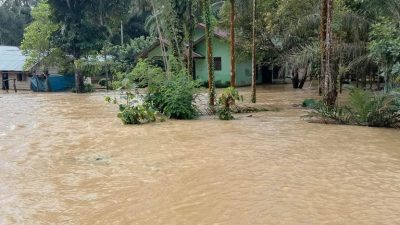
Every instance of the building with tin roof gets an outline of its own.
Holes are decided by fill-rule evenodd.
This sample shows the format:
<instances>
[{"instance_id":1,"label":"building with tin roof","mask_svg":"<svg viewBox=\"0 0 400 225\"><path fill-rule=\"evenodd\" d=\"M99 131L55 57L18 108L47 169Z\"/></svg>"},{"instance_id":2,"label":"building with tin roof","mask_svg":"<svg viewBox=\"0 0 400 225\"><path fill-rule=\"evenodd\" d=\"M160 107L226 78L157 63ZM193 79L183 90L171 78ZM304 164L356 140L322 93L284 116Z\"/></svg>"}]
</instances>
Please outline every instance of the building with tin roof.
<instances>
[{"instance_id":1,"label":"building with tin roof","mask_svg":"<svg viewBox=\"0 0 400 225\"><path fill-rule=\"evenodd\" d=\"M18 47L10 46L0 46L0 68L1 88L4 90L13 89L14 82L18 90L24 89L26 90L30 89L30 83L28 78L29 72L24 69L24 65L26 58Z\"/></svg>"}]
</instances>

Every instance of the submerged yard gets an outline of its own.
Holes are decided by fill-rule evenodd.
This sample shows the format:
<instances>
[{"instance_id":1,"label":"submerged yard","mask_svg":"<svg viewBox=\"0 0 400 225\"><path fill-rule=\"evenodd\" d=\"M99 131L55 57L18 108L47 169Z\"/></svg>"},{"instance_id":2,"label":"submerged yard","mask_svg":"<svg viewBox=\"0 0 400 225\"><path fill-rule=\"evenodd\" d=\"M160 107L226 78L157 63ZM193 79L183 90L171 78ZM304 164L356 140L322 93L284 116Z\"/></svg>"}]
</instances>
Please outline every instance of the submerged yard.
<instances>
[{"instance_id":1,"label":"submerged yard","mask_svg":"<svg viewBox=\"0 0 400 225\"><path fill-rule=\"evenodd\" d=\"M306 113L300 108L292 107L305 99L313 96L316 90L293 90L290 86L259 87L257 101L282 110L238 115L236 120L223 121L206 118L190 121L170 121L136 126L124 126L116 116L116 106L103 103L103 94L76 95L71 93L57 94L1 94L0 100L0 224L220 224L400 224L400 130L317 124L308 123L299 118ZM250 90L243 87L245 101L249 100Z\"/></svg>"}]
</instances>

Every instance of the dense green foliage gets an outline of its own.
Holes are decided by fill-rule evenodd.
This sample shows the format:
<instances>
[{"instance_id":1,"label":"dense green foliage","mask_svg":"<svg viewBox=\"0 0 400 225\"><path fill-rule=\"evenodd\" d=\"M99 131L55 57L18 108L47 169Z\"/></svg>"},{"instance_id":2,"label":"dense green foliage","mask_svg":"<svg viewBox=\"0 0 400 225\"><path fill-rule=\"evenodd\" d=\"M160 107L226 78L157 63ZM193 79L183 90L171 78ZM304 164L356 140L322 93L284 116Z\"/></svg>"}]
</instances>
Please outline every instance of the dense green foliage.
<instances>
[{"instance_id":1,"label":"dense green foliage","mask_svg":"<svg viewBox=\"0 0 400 225\"><path fill-rule=\"evenodd\" d=\"M127 76L120 82L119 88L122 92L119 101L116 97L112 98L108 96L104 97L106 102L111 103L118 104L119 108L118 119L119 117L124 124L140 124L164 120L164 118L158 111L154 110L151 105L143 101L143 96L139 92L135 83L131 81Z\"/></svg>"},{"instance_id":2,"label":"dense green foliage","mask_svg":"<svg viewBox=\"0 0 400 225\"><path fill-rule=\"evenodd\" d=\"M343 124L355 124L364 126L381 127L400 127L400 96L393 94L374 94L358 89L353 89L350 93L348 105L331 107L321 103L317 104L314 111L311 114L311 116L318 116L324 118L328 118Z\"/></svg>"},{"instance_id":3,"label":"dense green foliage","mask_svg":"<svg viewBox=\"0 0 400 225\"><path fill-rule=\"evenodd\" d=\"M383 127L398 126L400 121L400 97L395 95L379 94L373 95L367 92L357 89L351 91L350 96L350 105L345 108L348 112L350 120L360 125L366 125L370 126Z\"/></svg>"},{"instance_id":4,"label":"dense green foliage","mask_svg":"<svg viewBox=\"0 0 400 225\"><path fill-rule=\"evenodd\" d=\"M136 84L140 87L148 87L145 100L151 107L170 117L180 119L189 119L198 116L194 103L197 83L191 80L192 71L185 68L193 68L192 61L193 32L196 23L201 22L206 25L205 34L209 82L209 105L214 106L215 85L223 85L214 82L213 50L212 41L215 27L228 29L230 24L234 24L234 37L238 51L234 51L239 61L242 55L248 55L254 44L256 50L255 55L259 66L278 68L281 78L292 78L294 88L302 88L308 79L318 79L320 94L324 93L324 99L330 106L320 105L319 109L329 117L340 117L345 122L378 126L391 123L389 118L385 116L375 121L375 111L390 113L395 117L399 113L383 106L395 104L391 95L374 95L367 98L371 105L364 104L371 116L367 118L361 109L334 107L337 95L336 86L339 81L339 91L345 81L366 89L368 81L370 89L380 90L381 78L384 78L386 94L392 91L400 80L400 0L304 0L258 0L229 1L207 0L70 0L66 1L52 0L43 0L30 12L36 1L2 0L0 8L0 23L15 21L15 28L0 26L0 41L15 39L18 43L18 31L33 19L32 23L25 29L25 38L22 45L23 51L29 55L28 66L41 61L45 65L49 65L46 58L52 63L65 62L70 63L72 58L76 76L78 93L84 90L83 75L90 76L99 74L106 77L102 82L105 87L121 88L125 83ZM138 55L157 41L156 36L161 46L162 60L157 59L157 63L149 61L138 61ZM229 107L223 107L226 118L231 118ZM235 18L229 16L233 5L236 8ZM352 92L351 98L356 98L357 94ZM253 2L258 4L253 10ZM255 32L254 39L252 33L253 27Z\"/></svg>"},{"instance_id":5,"label":"dense green foliage","mask_svg":"<svg viewBox=\"0 0 400 225\"><path fill-rule=\"evenodd\" d=\"M4 0L0 2L0 45L6 45L19 46L22 40L25 26L30 22L32 18L31 13L31 7L35 6L37 1L35 0Z\"/></svg>"},{"instance_id":6,"label":"dense green foliage","mask_svg":"<svg viewBox=\"0 0 400 225\"><path fill-rule=\"evenodd\" d=\"M316 107L318 103L318 100L314 99L305 99L302 104L302 107L307 108L308 108L312 109Z\"/></svg>"},{"instance_id":7,"label":"dense green foliage","mask_svg":"<svg viewBox=\"0 0 400 225\"><path fill-rule=\"evenodd\" d=\"M371 41L368 47L372 58L378 63L382 65L382 71L381 71L385 78L385 92L388 93L391 91L393 82L391 79L395 81L400 74L400 32L399 25L387 19L381 19L384 21L376 23L372 26L371 37Z\"/></svg>"},{"instance_id":8,"label":"dense green foliage","mask_svg":"<svg viewBox=\"0 0 400 225\"><path fill-rule=\"evenodd\" d=\"M129 107L120 107L120 111L117 116L121 119L124 124L139 124L151 122L155 122L156 120L155 111L146 105L137 105L139 106Z\"/></svg>"},{"instance_id":9,"label":"dense green foliage","mask_svg":"<svg viewBox=\"0 0 400 225\"><path fill-rule=\"evenodd\" d=\"M196 107L194 103L195 94L197 86L196 82L192 81L185 72L181 72L171 77L164 79L158 79L149 84L149 92L147 96L146 101L150 103L157 109L165 115L172 118L179 119L193 119L198 116L198 112Z\"/></svg>"},{"instance_id":10,"label":"dense green foliage","mask_svg":"<svg viewBox=\"0 0 400 225\"><path fill-rule=\"evenodd\" d=\"M51 14L49 5L44 1L40 1L37 6L32 9L32 14L33 20L25 29L24 38L21 44L21 49L27 57L27 59L24 66L26 69L30 69L34 66L40 66L43 71L47 70L51 66L57 66L60 70L60 72L67 72L71 64L71 60L58 48L51 47L51 44L50 44L53 33L59 29L59 25L55 23L50 20L50 16Z\"/></svg>"},{"instance_id":11,"label":"dense green foliage","mask_svg":"<svg viewBox=\"0 0 400 225\"><path fill-rule=\"evenodd\" d=\"M198 87L198 83L190 79L185 69L178 71L172 75L168 75L159 68L151 65L145 60L141 60L128 76L132 81L136 81L143 86L148 86L147 93L145 100L147 102L166 116L177 119L192 119L198 117L198 111L194 104L196 89Z\"/></svg>"},{"instance_id":12,"label":"dense green foliage","mask_svg":"<svg viewBox=\"0 0 400 225\"><path fill-rule=\"evenodd\" d=\"M147 104L143 103L140 103L136 100L141 96L136 95L129 91L128 91L124 97L127 103L119 103L116 98L112 99L107 96L104 100L109 103L113 102L115 104L119 104L119 111L118 116L124 124L140 124L154 122L158 119L163 122L163 118L151 107Z\"/></svg>"},{"instance_id":13,"label":"dense green foliage","mask_svg":"<svg viewBox=\"0 0 400 225\"><path fill-rule=\"evenodd\" d=\"M125 91L127 96L125 104L120 108L121 112L118 116L126 123L135 123L142 120L149 122L153 121L152 116L155 112L159 112L164 116L176 119L195 119L198 115L198 111L194 103L195 100L198 83L190 79L185 69L176 72L170 76L160 68L151 64L146 60L140 60L130 73L119 73L117 79L114 83L115 87ZM145 85L147 88L146 92L143 96L138 93L132 94L131 88ZM130 107L132 101L136 101L139 99L140 104ZM148 119L146 116L150 116Z\"/></svg>"}]
</instances>

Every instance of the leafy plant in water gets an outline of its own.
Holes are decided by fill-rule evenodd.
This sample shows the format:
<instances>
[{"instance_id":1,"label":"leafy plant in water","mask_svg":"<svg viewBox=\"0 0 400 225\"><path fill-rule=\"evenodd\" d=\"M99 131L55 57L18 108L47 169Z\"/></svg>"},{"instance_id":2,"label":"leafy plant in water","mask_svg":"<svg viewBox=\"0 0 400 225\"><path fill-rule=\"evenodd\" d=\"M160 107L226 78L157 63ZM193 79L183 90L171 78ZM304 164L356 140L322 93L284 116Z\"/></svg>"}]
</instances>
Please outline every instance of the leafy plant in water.
<instances>
[{"instance_id":1,"label":"leafy plant in water","mask_svg":"<svg viewBox=\"0 0 400 225\"><path fill-rule=\"evenodd\" d=\"M350 93L350 105L345 107L348 112L350 119L355 123L361 125L379 127L387 127L398 126L400 122L400 102L399 98L394 95L390 94L378 94L374 95L365 91L358 89L353 89Z\"/></svg>"},{"instance_id":2,"label":"leafy plant in water","mask_svg":"<svg viewBox=\"0 0 400 225\"><path fill-rule=\"evenodd\" d=\"M124 124L141 124L145 123L154 122L158 119L163 122L164 118L160 113L155 110L148 104L144 102L138 90L136 85L132 82L131 82L129 78L124 78L120 83L119 89L125 91L121 99L125 102L120 104L116 98L112 98L108 96L105 97L105 101L109 103L119 104L119 111L118 116Z\"/></svg>"},{"instance_id":3,"label":"leafy plant in water","mask_svg":"<svg viewBox=\"0 0 400 225\"><path fill-rule=\"evenodd\" d=\"M196 91L199 86L198 82L192 80L188 75L186 70L175 71L168 75L158 67L152 65L146 60L140 60L134 70L129 75L130 79L133 80L138 81L140 86L146 86L148 87L146 96L144 100L155 109L167 116L176 119L192 119L198 117L198 111L194 103Z\"/></svg>"},{"instance_id":4,"label":"leafy plant in water","mask_svg":"<svg viewBox=\"0 0 400 225\"><path fill-rule=\"evenodd\" d=\"M400 97L393 94L372 94L363 90L357 89L353 89L350 93L349 98L350 104L342 107L338 106L332 107L328 106L321 102L318 103L313 112L308 115L312 117L316 116L333 120L343 124L355 124L364 126L381 127L400 127Z\"/></svg>"},{"instance_id":5,"label":"leafy plant in water","mask_svg":"<svg viewBox=\"0 0 400 225\"><path fill-rule=\"evenodd\" d=\"M313 112L309 113L308 117L313 117L315 116L320 117L326 119L330 119L337 122L337 123L344 124L349 124L350 120L349 115L345 112L347 112L343 107L335 106L333 107L328 105L321 101L319 101L315 106Z\"/></svg>"},{"instance_id":6,"label":"leafy plant in water","mask_svg":"<svg viewBox=\"0 0 400 225\"><path fill-rule=\"evenodd\" d=\"M181 71L183 72L177 74L170 77L154 78L150 84L149 82L148 92L147 96L145 100L165 115L172 118L179 119L192 119L198 117L198 111L194 103L196 90L198 86L197 82L194 81L189 78L185 71Z\"/></svg>"},{"instance_id":7,"label":"leafy plant in water","mask_svg":"<svg viewBox=\"0 0 400 225\"><path fill-rule=\"evenodd\" d=\"M318 100L314 99L305 99L302 104L302 107L307 108L313 109L314 108L319 104Z\"/></svg>"},{"instance_id":8,"label":"leafy plant in water","mask_svg":"<svg viewBox=\"0 0 400 225\"><path fill-rule=\"evenodd\" d=\"M124 105L120 105L120 111L117 116L121 119L124 124L139 124L151 122L155 122L156 120L156 111L152 109L152 108L145 104L141 105L133 106L134 107Z\"/></svg>"},{"instance_id":9,"label":"leafy plant in water","mask_svg":"<svg viewBox=\"0 0 400 225\"><path fill-rule=\"evenodd\" d=\"M154 122L158 119L161 121L164 121L164 117L160 113L155 110L149 105L145 103L140 102L140 100L136 100L137 96L132 94L128 94L124 97L127 103L119 103L119 111L118 116L124 124L141 124L145 123ZM112 98L106 95L105 101L109 103L118 104L118 100L116 98Z\"/></svg>"},{"instance_id":10,"label":"leafy plant in water","mask_svg":"<svg viewBox=\"0 0 400 225\"><path fill-rule=\"evenodd\" d=\"M236 101L243 100L243 97L239 95L239 92L233 87L227 87L229 88L224 89L222 94L221 95L218 100L219 107L217 110L217 112L219 119L224 120L230 120L234 119L233 114L232 116L232 111L231 107L235 105Z\"/></svg>"}]
</instances>

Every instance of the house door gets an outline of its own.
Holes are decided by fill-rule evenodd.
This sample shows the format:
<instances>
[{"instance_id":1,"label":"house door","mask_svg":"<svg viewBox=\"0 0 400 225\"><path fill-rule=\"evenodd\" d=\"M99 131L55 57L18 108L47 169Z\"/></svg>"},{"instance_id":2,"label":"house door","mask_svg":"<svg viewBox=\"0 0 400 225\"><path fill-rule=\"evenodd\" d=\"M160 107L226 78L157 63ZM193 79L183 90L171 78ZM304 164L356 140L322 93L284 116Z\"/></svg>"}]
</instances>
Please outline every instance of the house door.
<instances>
[{"instance_id":1,"label":"house door","mask_svg":"<svg viewBox=\"0 0 400 225\"><path fill-rule=\"evenodd\" d=\"M269 67L265 66L264 65L261 69L262 79L262 83L267 84L272 84L273 79L273 75L271 70L269 70Z\"/></svg>"},{"instance_id":2,"label":"house door","mask_svg":"<svg viewBox=\"0 0 400 225\"><path fill-rule=\"evenodd\" d=\"M9 90L9 80L8 73L2 73L2 89L5 90Z\"/></svg>"}]
</instances>

